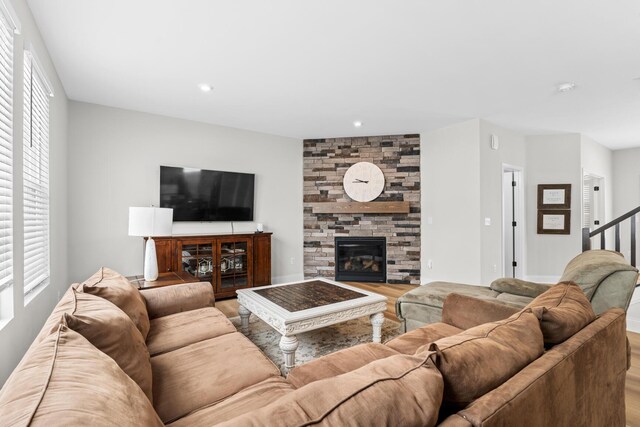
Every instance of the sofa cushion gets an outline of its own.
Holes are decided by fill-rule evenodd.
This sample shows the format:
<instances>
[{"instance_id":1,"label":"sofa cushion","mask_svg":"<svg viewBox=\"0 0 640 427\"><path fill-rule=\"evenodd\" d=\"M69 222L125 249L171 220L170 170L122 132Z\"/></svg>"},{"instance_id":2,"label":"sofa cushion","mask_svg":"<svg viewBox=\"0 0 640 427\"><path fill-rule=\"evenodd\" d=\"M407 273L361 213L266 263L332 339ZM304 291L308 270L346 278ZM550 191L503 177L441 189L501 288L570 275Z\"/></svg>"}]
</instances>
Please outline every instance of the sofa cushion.
<instances>
[{"instance_id":1,"label":"sofa cushion","mask_svg":"<svg viewBox=\"0 0 640 427\"><path fill-rule=\"evenodd\" d=\"M295 389L288 381L281 377L272 377L245 389L223 400L216 403L195 411L168 425L171 427L192 427L197 426L208 427L234 418L245 413L261 408L289 393Z\"/></svg>"},{"instance_id":2,"label":"sofa cushion","mask_svg":"<svg viewBox=\"0 0 640 427\"><path fill-rule=\"evenodd\" d=\"M463 330L442 322L426 325L396 337L385 343L386 346L398 352L405 354L415 354L416 350L424 345L445 337L460 333Z\"/></svg>"},{"instance_id":3,"label":"sofa cushion","mask_svg":"<svg viewBox=\"0 0 640 427\"><path fill-rule=\"evenodd\" d=\"M506 304L513 307L523 308L534 299L531 297L518 295L506 293L501 293L496 297L496 301L498 301L501 303Z\"/></svg>"},{"instance_id":4,"label":"sofa cushion","mask_svg":"<svg viewBox=\"0 0 640 427\"><path fill-rule=\"evenodd\" d=\"M225 315L216 308L210 307L196 310L182 312L150 320L150 329L147 338L148 351L152 356L175 350L194 343L217 337L221 335L237 331L233 324L227 319Z\"/></svg>"},{"instance_id":5,"label":"sofa cushion","mask_svg":"<svg viewBox=\"0 0 640 427\"><path fill-rule=\"evenodd\" d=\"M106 299L117 306L129 316L143 336L146 339L149 329L149 319L144 298L136 288L122 275L106 267L103 267L84 282L78 289L82 292L88 293Z\"/></svg>"},{"instance_id":6,"label":"sofa cushion","mask_svg":"<svg viewBox=\"0 0 640 427\"><path fill-rule=\"evenodd\" d=\"M23 360L2 390L0 397L0 426L56 426L63 425L86 426L163 426L150 402L135 382L128 377L111 358L98 350L79 334L60 324L57 331L48 336L34 348L29 357Z\"/></svg>"},{"instance_id":7,"label":"sofa cushion","mask_svg":"<svg viewBox=\"0 0 640 427\"><path fill-rule=\"evenodd\" d=\"M290 371L287 377L288 381L298 388L315 381L332 377L352 371L361 367L373 361L385 358L398 354L398 352L384 345L376 343L365 343L329 354L299 366Z\"/></svg>"},{"instance_id":8,"label":"sofa cushion","mask_svg":"<svg viewBox=\"0 0 640 427\"><path fill-rule=\"evenodd\" d=\"M637 271L637 269L629 264L620 253L608 250L590 250L581 253L571 260L567 265L560 279L560 282L566 282L570 281L576 283L583 291L588 299L590 300L601 283L610 276L620 271Z\"/></svg>"},{"instance_id":9,"label":"sofa cushion","mask_svg":"<svg viewBox=\"0 0 640 427\"><path fill-rule=\"evenodd\" d=\"M432 426L436 424L442 397L443 384L441 375L430 360L430 353L421 357L406 355L397 355L372 362L354 371L332 378L316 381L285 395L267 406L222 423L220 426L292 426L311 425L334 426Z\"/></svg>"},{"instance_id":10,"label":"sofa cushion","mask_svg":"<svg viewBox=\"0 0 640 427\"><path fill-rule=\"evenodd\" d=\"M113 359L123 371L137 383L152 402L152 377L150 359L143 337L131 320L123 311L108 301L99 297L72 290L75 303L71 310L62 314L61 321L70 328L84 336L90 343Z\"/></svg>"},{"instance_id":11,"label":"sofa cushion","mask_svg":"<svg viewBox=\"0 0 640 427\"><path fill-rule=\"evenodd\" d=\"M399 298L398 302L402 304L413 303L442 308L445 299L451 293L455 293L483 299L494 299L499 293L485 286L462 284L447 282L442 282L436 281L416 288L406 293Z\"/></svg>"},{"instance_id":12,"label":"sofa cushion","mask_svg":"<svg viewBox=\"0 0 640 427\"><path fill-rule=\"evenodd\" d=\"M74 284L69 287L53 310L52 312L45 322L44 326L34 341L34 343L38 343L51 334L54 329L60 324L63 313L72 311L75 305L74 289L80 286L80 284Z\"/></svg>"},{"instance_id":13,"label":"sofa cushion","mask_svg":"<svg viewBox=\"0 0 640 427\"><path fill-rule=\"evenodd\" d=\"M535 298L549 289L553 285L526 281L509 277L495 279L490 285L491 289L501 293L523 296L531 298Z\"/></svg>"},{"instance_id":14,"label":"sofa cushion","mask_svg":"<svg viewBox=\"0 0 640 427\"><path fill-rule=\"evenodd\" d=\"M540 319L540 325L546 345L554 345L564 341L576 333L594 320L596 316L588 299L580 287L573 282L562 282L554 286L527 305Z\"/></svg>"},{"instance_id":15,"label":"sofa cushion","mask_svg":"<svg viewBox=\"0 0 640 427\"><path fill-rule=\"evenodd\" d=\"M163 422L169 423L193 411L211 404L230 396L245 388L271 377L280 375L279 369L252 343L242 333L234 332L184 347L171 352L152 357L153 385L154 406Z\"/></svg>"},{"instance_id":16,"label":"sofa cushion","mask_svg":"<svg viewBox=\"0 0 640 427\"><path fill-rule=\"evenodd\" d=\"M447 409L454 410L465 406L480 396L497 387L538 357L544 352L543 339L538 319L530 310L524 310L505 320L484 324L467 330L459 334L437 340L418 351L435 351L436 365L442 374L444 381L444 399Z\"/></svg>"}]
</instances>

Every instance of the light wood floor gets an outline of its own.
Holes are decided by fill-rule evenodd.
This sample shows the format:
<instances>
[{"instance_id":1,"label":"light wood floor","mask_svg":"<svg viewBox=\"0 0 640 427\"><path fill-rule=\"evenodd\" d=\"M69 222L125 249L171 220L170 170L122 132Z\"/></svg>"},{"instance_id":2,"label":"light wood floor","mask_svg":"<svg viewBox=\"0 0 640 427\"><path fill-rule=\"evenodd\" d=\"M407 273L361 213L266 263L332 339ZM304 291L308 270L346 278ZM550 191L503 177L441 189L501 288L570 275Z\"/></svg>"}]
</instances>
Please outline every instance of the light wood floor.
<instances>
[{"instance_id":1,"label":"light wood floor","mask_svg":"<svg viewBox=\"0 0 640 427\"><path fill-rule=\"evenodd\" d=\"M627 426L632 427L640 427L640 334L629 332L627 333L631 346L631 367L627 373L625 398L627 419ZM387 306L385 313L385 317L393 320L397 320L395 313L395 303L397 298L409 290L415 287L414 285L398 285L363 283L359 283L349 282L350 285L366 290L371 291L387 296L389 300ZM216 302L216 307L220 310L228 317L233 317L238 316L238 304L236 299L229 299Z\"/></svg>"}]
</instances>

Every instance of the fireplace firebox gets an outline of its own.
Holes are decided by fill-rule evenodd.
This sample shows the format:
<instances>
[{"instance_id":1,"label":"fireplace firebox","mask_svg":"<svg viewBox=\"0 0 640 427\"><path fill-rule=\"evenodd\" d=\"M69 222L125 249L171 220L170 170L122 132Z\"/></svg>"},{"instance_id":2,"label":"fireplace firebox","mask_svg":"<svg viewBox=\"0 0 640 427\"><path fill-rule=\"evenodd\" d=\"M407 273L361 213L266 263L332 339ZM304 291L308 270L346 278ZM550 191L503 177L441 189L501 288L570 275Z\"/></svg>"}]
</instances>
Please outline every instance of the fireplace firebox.
<instances>
[{"instance_id":1,"label":"fireplace firebox","mask_svg":"<svg viewBox=\"0 0 640 427\"><path fill-rule=\"evenodd\" d=\"M335 276L336 280L350 281L375 282L386 282L386 237L335 237Z\"/></svg>"}]
</instances>

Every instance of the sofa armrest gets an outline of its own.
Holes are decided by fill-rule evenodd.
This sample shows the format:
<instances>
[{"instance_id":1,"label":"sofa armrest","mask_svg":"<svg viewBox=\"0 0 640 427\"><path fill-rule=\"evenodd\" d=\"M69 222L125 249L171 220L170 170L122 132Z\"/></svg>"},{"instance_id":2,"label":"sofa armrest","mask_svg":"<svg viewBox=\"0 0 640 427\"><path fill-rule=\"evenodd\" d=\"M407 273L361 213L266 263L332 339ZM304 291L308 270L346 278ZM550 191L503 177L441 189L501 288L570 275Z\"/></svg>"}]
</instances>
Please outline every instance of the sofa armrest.
<instances>
[{"instance_id":1,"label":"sofa armrest","mask_svg":"<svg viewBox=\"0 0 640 427\"><path fill-rule=\"evenodd\" d=\"M547 291L553 285L526 281L514 278L501 278L491 282L490 289L491 289L497 292L506 293L533 298L534 298Z\"/></svg>"},{"instance_id":2,"label":"sofa armrest","mask_svg":"<svg viewBox=\"0 0 640 427\"><path fill-rule=\"evenodd\" d=\"M443 322L461 329L465 330L485 323L502 320L521 310L513 306L497 302L485 300L459 294L451 293L446 298L443 305L442 320Z\"/></svg>"},{"instance_id":3,"label":"sofa armrest","mask_svg":"<svg viewBox=\"0 0 640 427\"><path fill-rule=\"evenodd\" d=\"M212 284L208 282L195 282L140 290L140 291L146 302L149 318L152 319L165 316L176 313L214 306L215 300Z\"/></svg>"},{"instance_id":4,"label":"sofa armrest","mask_svg":"<svg viewBox=\"0 0 640 427\"><path fill-rule=\"evenodd\" d=\"M461 416L457 414L452 414L441 422L439 425L441 427L474 427L469 421L465 419Z\"/></svg>"}]
</instances>

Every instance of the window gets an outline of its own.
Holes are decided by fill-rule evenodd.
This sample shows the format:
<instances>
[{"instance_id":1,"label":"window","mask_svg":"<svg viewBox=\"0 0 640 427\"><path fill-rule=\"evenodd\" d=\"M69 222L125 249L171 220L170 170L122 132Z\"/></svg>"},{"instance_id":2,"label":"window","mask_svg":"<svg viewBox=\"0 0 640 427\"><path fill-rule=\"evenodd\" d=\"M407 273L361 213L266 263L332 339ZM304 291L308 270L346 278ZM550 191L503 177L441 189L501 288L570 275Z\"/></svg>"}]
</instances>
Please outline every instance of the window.
<instances>
[{"instance_id":1,"label":"window","mask_svg":"<svg viewBox=\"0 0 640 427\"><path fill-rule=\"evenodd\" d=\"M13 295L12 291L13 279L13 143L13 70L14 48L14 34L18 29L10 11L6 7L4 3L0 2L0 322L11 317L13 310Z\"/></svg>"},{"instance_id":2,"label":"window","mask_svg":"<svg viewBox=\"0 0 640 427\"><path fill-rule=\"evenodd\" d=\"M32 292L48 285L50 277L49 218L49 96L52 95L48 84L32 52L26 50L24 61L24 115L23 168L24 225L24 293L26 297Z\"/></svg>"}]
</instances>

